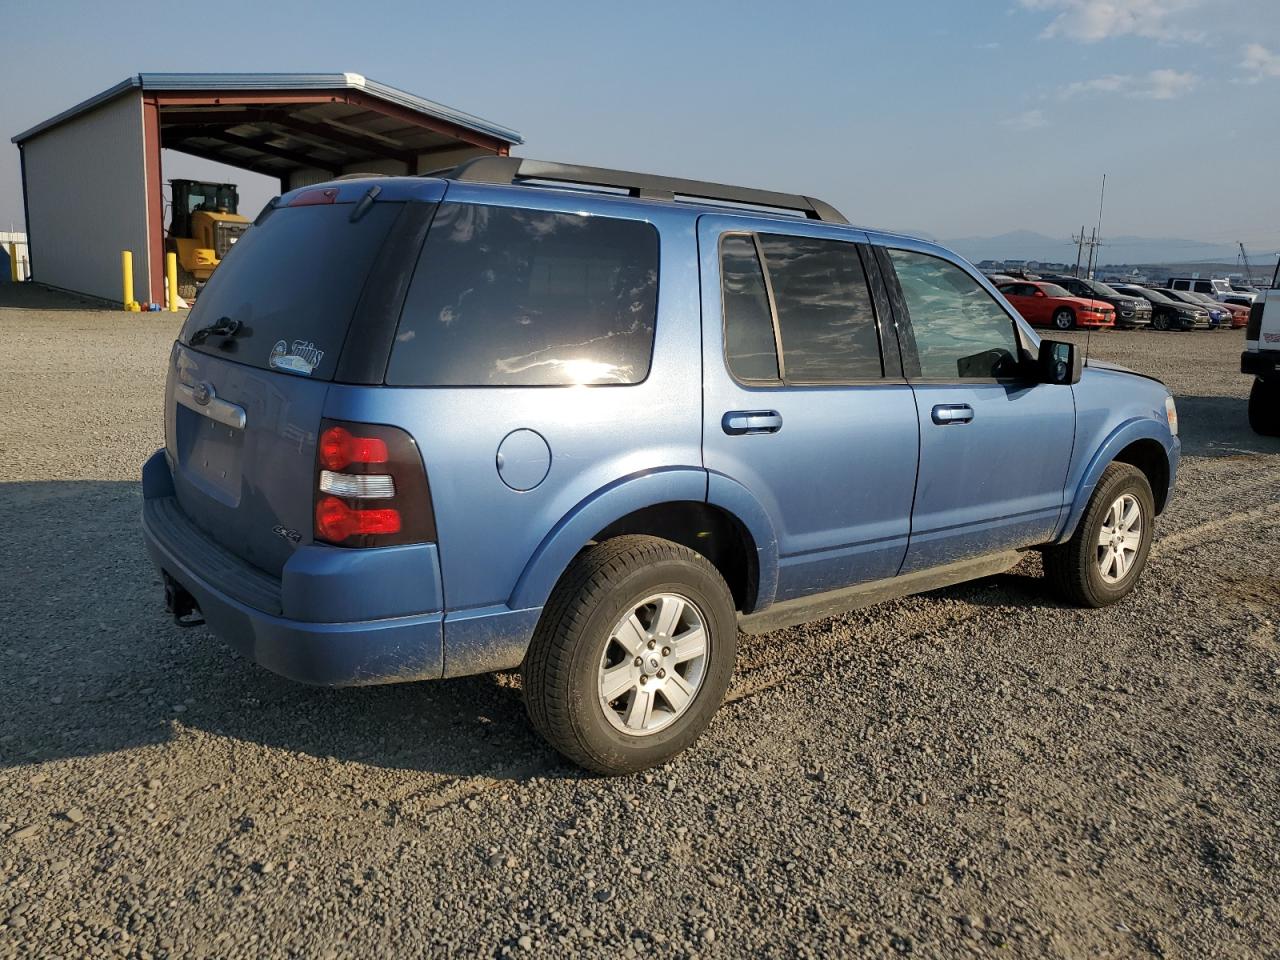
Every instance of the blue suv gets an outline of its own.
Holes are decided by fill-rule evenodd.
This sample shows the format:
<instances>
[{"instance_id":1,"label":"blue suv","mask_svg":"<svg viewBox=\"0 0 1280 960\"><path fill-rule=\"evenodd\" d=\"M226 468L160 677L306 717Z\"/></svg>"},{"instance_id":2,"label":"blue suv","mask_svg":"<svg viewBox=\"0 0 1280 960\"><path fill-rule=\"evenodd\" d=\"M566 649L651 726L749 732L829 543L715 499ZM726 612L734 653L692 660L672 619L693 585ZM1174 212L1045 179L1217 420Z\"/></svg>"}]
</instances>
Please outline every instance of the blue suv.
<instances>
[{"instance_id":1,"label":"blue suv","mask_svg":"<svg viewBox=\"0 0 1280 960\"><path fill-rule=\"evenodd\" d=\"M1067 601L1098 608L1134 589L1173 485L1180 452L1174 403L1160 381L1082 358L1072 343L1042 341L977 270L937 244L850 226L830 205L802 196L508 157L486 157L428 177L346 179L292 192L269 204L211 278L170 353L164 445L143 467L144 533L178 623L200 623L270 670L308 684L355 685L458 676L518 668L534 727L568 759L611 774L658 764L695 741L718 706L732 677L739 631L760 632L1006 570L1031 548L1042 552L1047 577Z\"/></svg>"}]
</instances>

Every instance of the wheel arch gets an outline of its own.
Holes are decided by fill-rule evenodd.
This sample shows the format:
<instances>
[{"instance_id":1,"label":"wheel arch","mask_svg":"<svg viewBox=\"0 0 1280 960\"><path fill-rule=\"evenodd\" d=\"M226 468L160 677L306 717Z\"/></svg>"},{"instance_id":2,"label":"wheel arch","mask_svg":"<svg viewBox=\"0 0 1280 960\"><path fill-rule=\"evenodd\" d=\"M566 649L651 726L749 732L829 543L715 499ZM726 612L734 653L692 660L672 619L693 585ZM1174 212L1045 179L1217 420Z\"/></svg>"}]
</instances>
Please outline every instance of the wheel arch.
<instances>
[{"instance_id":1,"label":"wheel arch","mask_svg":"<svg viewBox=\"0 0 1280 960\"><path fill-rule=\"evenodd\" d=\"M732 497L721 497L719 502L708 502L708 473L702 469L674 468L630 476L593 493L575 506L544 538L528 561L511 594L508 605L514 610L541 607L578 553L589 544L624 534L650 535L677 542L705 556L722 573L742 611L751 612L772 601L776 585L776 544L763 509L750 497L756 511L736 509Z\"/></svg>"},{"instance_id":2,"label":"wheel arch","mask_svg":"<svg viewBox=\"0 0 1280 960\"><path fill-rule=\"evenodd\" d=\"M1145 474L1151 487L1157 514L1162 512L1167 503L1176 469L1175 439L1157 421L1147 418L1134 418L1116 427L1096 451L1076 486L1063 524L1053 542L1063 542L1072 536L1106 467L1114 461L1132 464Z\"/></svg>"}]
</instances>

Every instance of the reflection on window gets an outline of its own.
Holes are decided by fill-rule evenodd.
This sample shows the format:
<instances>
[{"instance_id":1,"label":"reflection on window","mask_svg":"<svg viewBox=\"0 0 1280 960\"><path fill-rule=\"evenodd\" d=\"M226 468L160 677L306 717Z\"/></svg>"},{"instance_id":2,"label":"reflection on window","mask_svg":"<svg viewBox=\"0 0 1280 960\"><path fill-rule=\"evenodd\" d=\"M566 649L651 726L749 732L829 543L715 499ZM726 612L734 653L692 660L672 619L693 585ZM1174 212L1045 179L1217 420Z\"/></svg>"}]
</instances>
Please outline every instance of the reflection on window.
<instances>
[{"instance_id":1,"label":"reflection on window","mask_svg":"<svg viewBox=\"0 0 1280 960\"><path fill-rule=\"evenodd\" d=\"M758 237L774 293L787 382L834 382L881 378L882 368L875 317L857 248L851 243L793 236L762 234Z\"/></svg>"},{"instance_id":2,"label":"reflection on window","mask_svg":"<svg viewBox=\"0 0 1280 960\"><path fill-rule=\"evenodd\" d=\"M654 226L638 221L478 205L444 203L434 219L409 291L388 368L387 383L401 385L484 386L638 383L647 376L653 344L657 294L658 238Z\"/></svg>"},{"instance_id":3,"label":"reflection on window","mask_svg":"<svg viewBox=\"0 0 1280 960\"><path fill-rule=\"evenodd\" d=\"M1013 324L1009 316L975 280L960 268L940 258L909 251L890 249L890 254L908 309L918 351L922 377L941 379L1002 378L1016 375L1018 350Z\"/></svg>"},{"instance_id":4,"label":"reflection on window","mask_svg":"<svg viewBox=\"0 0 1280 960\"><path fill-rule=\"evenodd\" d=\"M726 359L729 369L738 379L746 381L777 381L779 377L777 354L771 315L763 276L752 237L740 234L731 234L724 237L721 244L721 273Z\"/></svg>"}]
</instances>

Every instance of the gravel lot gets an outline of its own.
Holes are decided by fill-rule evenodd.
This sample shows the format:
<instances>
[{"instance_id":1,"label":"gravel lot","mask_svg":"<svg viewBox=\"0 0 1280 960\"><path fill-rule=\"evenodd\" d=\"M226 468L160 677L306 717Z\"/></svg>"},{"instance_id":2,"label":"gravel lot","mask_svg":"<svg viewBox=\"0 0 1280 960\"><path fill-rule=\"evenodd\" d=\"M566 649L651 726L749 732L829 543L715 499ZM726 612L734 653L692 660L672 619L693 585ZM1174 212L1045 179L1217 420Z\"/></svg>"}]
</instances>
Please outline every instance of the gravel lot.
<instances>
[{"instance_id":1,"label":"gravel lot","mask_svg":"<svg viewBox=\"0 0 1280 960\"><path fill-rule=\"evenodd\" d=\"M730 702L696 748L657 772L614 780L592 779L561 763L528 731L514 675L334 692L297 686L233 656L207 632L173 627L140 540L138 466L161 441L161 389L174 318L97 310L34 289L0 288L0 610L0 956L746 956L914 955L1280 957L1280 768L1280 444L1247 431L1241 332L1094 334L1091 354L1159 375L1177 394L1185 445L1182 475L1138 594L1100 613L1061 608L1046 596L1034 556L1011 574L759 638L746 638Z\"/></svg>"}]
</instances>

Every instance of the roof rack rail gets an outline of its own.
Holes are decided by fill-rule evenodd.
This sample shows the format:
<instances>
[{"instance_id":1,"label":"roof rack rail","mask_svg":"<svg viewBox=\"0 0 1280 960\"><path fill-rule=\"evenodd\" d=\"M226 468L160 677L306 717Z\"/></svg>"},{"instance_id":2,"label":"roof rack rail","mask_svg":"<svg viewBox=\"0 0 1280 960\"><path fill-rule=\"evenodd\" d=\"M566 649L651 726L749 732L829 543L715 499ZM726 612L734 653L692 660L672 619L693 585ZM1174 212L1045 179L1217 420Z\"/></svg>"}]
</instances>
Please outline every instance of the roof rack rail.
<instances>
[{"instance_id":1,"label":"roof rack rail","mask_svg":"<svg viewBox=\"0 0 1280 960\"><path fill-rule=\"evenodd\" d=\"M678 196L797 211L810 219L839 224L848 224L848 220L835 208L821 200L800 195L610 169L505 156L486 156L470 160L448 170L426 174L463 182L509 185L531 180L569 183L626 190L631 197L671 201Z\"/></svg>"}]
</instances>

